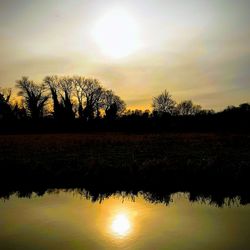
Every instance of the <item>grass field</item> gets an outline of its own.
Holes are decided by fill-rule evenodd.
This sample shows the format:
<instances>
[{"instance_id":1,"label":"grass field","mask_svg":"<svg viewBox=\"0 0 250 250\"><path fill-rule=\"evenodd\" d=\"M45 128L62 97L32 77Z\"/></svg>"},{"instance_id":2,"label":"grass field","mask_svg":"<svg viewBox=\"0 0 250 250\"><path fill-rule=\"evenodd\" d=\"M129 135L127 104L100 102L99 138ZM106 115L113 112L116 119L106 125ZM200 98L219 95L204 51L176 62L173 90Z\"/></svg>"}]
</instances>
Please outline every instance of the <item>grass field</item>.
<instances>
[{"instance_id":1,"label":"grass field","mask_svg":"<svg viewBox=\"0 0 250 250\"><path fill-rule=\"evenodd\" d=\"M50 134L28 135L0 135L0 163L1 175L0 179L2 188L13 189L23 188L27 186L68 187L90 186L96 188L114 188L127 190L138 189L157 189L165 190L169 189L184 190L206 189L218 191L224 190L247 190L249 178L250 158L250 135L184 133L180 134L133 134L111 133L97 133L93 134Z\"/></svg>"}]
</instances>

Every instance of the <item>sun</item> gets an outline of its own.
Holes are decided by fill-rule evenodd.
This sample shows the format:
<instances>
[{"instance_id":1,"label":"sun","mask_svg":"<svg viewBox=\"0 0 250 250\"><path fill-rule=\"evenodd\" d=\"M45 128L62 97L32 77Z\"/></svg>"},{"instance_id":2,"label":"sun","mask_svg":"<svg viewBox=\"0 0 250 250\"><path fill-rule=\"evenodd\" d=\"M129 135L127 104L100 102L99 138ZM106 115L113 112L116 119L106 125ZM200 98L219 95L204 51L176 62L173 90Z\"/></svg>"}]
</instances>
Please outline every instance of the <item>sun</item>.
<instances>
[{"instance_id":1,"label":"sun","mask_svg":"<svg viewBox=\"0 0 250 250\"><path fill-rule=\"evenodd\" d=\"M127 216L128 215L122 214L118 214L113 220L111 227L113 232L114 233L119 236L125 236L129 233L131 226L130 222Z\"/></svg>"},{"instance_id":2,"label":"sun","mask_svg":"<svg viewBox=\"0 0 250 250\"><path fill-rule=\"evenodd\" d=\"M110 57L116 58L120 58L125 57L133 53L137 50L139 46L138 27L136 22L128 12L122 9L114 9L107 13L101 18L97 22L93 30L93 37L95 42L103 54Z\"/></svg>"}]
</instances>

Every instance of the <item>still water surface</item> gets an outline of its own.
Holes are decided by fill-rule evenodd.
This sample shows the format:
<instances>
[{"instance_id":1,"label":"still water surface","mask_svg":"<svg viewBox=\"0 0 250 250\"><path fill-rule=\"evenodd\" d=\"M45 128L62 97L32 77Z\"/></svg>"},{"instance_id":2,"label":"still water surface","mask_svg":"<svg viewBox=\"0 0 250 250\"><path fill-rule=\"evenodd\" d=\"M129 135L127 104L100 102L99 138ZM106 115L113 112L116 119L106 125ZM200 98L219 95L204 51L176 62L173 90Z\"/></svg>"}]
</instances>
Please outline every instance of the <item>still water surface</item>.
<instances>
[{"instance_id":1,"label":"still water surface","mask_svg":"<svg viewBox=\"0 0 250 250\"><path fill-rule=\"evenodd\" d=\"M188 194L178 193L171 196L172 200L168 205L160 203L155 204L145 200L141 194L133 198L119 195L114 195L99 202L94 202L75 192L67 192L62 190L56 193L47 193L41 197L34 195L30 198L19 198L14 194L7 200L0 199L0 249L63 249L145 249L171 249L175 250L184 249L200 250L223 249L245 250L250 249L250 205L241 206L236 204L228 206L218 207L207 202L189 202Z\"/></svg>"}]
</instances>

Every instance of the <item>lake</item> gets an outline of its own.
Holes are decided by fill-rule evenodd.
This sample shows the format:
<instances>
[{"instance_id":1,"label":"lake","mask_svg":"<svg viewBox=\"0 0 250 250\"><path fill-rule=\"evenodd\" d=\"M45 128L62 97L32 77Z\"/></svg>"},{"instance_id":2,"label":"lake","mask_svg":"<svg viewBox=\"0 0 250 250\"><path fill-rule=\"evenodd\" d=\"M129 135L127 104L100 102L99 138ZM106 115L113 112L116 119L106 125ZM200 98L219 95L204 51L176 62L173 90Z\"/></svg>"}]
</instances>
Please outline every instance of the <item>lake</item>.
<instances>
[{"instance_id":1,"label":"lake","mask_svg":"<svg viewBox=\"0 0 250 250\"><path fill-rule=\"evenodd\" d=\"M104 197L93 198L86 192L81 193L76 190L55 190L45 192L41 197L33 193L30 197L21 197L16 194L11 195L8 199L0 199L0 248L4 250L11 249L86 249L173 249L212 250L227 249L244 250L250 249L250 205L240 205L239 199L235 198L231 203L226 198L223 206L219 206L207 199L202 199L194 201L190 201L188 193L175 193L163 202L158 202L147 194L141 193L130 195L123 193L108 195Z\"/></svg>"}]
</instances>

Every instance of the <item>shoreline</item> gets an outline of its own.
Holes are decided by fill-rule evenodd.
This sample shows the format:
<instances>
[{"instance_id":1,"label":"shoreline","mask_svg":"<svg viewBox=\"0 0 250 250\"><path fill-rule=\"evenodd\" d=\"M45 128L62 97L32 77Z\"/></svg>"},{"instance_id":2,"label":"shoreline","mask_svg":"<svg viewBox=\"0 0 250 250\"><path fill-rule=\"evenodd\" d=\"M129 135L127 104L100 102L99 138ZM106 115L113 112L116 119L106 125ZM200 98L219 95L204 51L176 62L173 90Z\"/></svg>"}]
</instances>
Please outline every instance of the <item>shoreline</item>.
<instances>
[{"instance_id":1,"label":"shoreline","mask_svg":"<svg viewBox=\"0 0 250 250\"><path fill-rule=\"evenodd\" d=\"M201 193L242 195L249 201L248 183L250 170L250 135L245 135L205 133L151 134L97 133L89 134L47 134L25 135L0 135L0 169L1 173L0 182L2 193L10 193L22 190L28 190L58 188L84 188L101 192L105 190L120 191L148 191L166 192L173 191L194 192Z\"/></svg>"}]
</instances>

